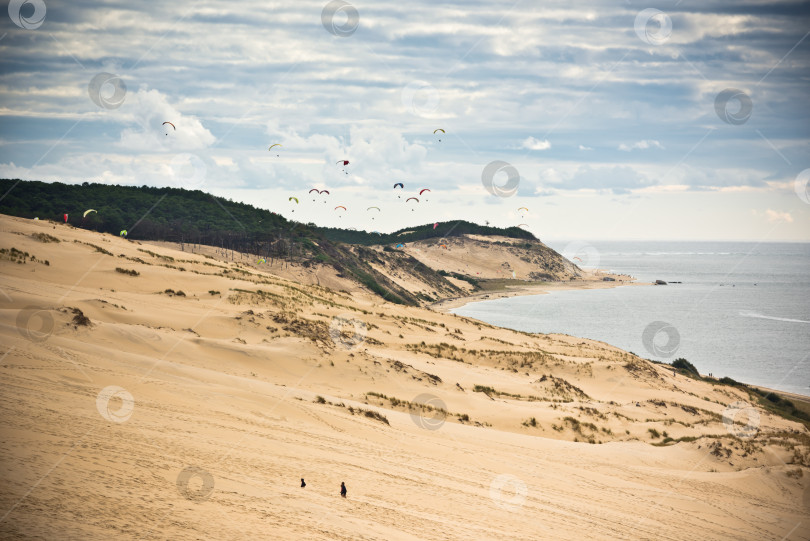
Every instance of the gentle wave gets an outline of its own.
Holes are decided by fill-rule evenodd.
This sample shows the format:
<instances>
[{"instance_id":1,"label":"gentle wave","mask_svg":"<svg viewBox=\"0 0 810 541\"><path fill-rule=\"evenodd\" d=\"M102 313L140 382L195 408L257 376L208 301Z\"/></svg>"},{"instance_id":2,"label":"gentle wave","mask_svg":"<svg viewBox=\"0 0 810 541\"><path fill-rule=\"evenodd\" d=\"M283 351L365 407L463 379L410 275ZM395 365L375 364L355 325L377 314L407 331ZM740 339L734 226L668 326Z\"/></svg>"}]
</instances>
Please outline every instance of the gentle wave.
<instances>
[{"instance_id":1,"label":"gentle wave","mask_svg":"<svg viewBox=\"0 0 810 541\"><path fill-rule=\"evenodd\" d=\"M745 317L764 319L770 320L787 322L806 323L810 323L810 321L808 321L797 319L777 317L764 315L756 312L750 311L740 311L738 315Z\"/></svg>"}]
</instances>

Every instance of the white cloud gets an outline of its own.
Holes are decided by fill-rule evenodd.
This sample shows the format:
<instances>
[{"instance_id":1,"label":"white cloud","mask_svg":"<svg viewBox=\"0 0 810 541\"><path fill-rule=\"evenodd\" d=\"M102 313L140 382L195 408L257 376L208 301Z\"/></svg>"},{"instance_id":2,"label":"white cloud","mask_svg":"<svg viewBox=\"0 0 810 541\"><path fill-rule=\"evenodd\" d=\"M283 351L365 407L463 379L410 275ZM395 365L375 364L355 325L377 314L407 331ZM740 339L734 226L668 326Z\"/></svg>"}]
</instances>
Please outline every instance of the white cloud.
<instances>
[{"instance_id":1,"label":"white cloud","mask_svg":"<svg viewBox=\"0 0 810 541\"><path fill-rule=\"evenodd\" d=\"M794 220L790 212L782 212L773 210L769 208L767 208L764 214L765 219L769 222L776 223L784 222L789 223L793 223ZM758 214L755 210L755 214Z\"/></svg>"},{"instance_id":2,"label":"white cloud","mask_svg":"<svg viewBox=\"0 0 810 541\"><path fill-rule=\"evenodd\" d=\"M127 95L124 109L126 120L138 126L126 128L121 131L119 146L127 152L172 151L190 151L204 149L214 143L215 137L204 127L199 119L190 115L184 115L168 102L168 98L156 90L148 90L142 88L132 95ZM163 122L170 122L175 126L164 125Z\"/></svg>"},{"instance_id":3,"label":"white cloud","mask_svg":"<svg viewBox=\"0 0 810 541\"><path fill-rule=\"evenodd\" d=\"M579 150L584 151L589 150L593 150L593 148L591 147L585 146L580 144L579 147L578 145Z\"/></svg>"},{"instance_id":4,"label":"white cloud","mask_svg":"<svg viewBox=\"0 0 810 541\"><path fill-rule=\"evenodd\" d=\"M521 148L532 150L547 150L551 148L551 144L547 139L542 141L530 136L521 143Z\"/></svg>"},{"instance_id":5,"label":"white cloud","mask_svg":"<svg viewBox=\"0 0 810 541\"><path fill-rule=\"evenodd\" d=\"M618 150L630 152L628 151L637 150L645 150L651 148L665 149L658 140L641 140L629 145L623 143L619 145Z\"/></svg>"}]
</instances>

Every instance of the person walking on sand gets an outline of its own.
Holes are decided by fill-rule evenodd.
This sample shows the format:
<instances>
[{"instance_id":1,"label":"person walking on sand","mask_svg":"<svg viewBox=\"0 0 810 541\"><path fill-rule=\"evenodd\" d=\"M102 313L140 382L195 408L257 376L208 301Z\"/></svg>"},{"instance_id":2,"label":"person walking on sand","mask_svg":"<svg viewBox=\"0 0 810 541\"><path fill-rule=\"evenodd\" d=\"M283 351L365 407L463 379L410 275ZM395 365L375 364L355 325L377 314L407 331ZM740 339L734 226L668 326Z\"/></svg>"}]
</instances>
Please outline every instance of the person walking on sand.
<instances>
[{"instance_id":1,"label":"person walking on sand","mask_svg":"<svg viewBox=\"0 0 810 541\"><path fill-rule=\"evenodd\" d=\"M347 490L344 482L341 482L341 486L340 495L344 498L346 498L347 494Z\"/></svg>"},{"instance_id":2,"label":"person walking on sand","mask_svg":"<svg viewBox=\"0 0 810 541\"><path fill-rule=\"evenodd\" d=\"M306 484L303 478L301 478L301 486L300 484L301 488L307 487L306 486Z\"/></svg>"}]
</instances>

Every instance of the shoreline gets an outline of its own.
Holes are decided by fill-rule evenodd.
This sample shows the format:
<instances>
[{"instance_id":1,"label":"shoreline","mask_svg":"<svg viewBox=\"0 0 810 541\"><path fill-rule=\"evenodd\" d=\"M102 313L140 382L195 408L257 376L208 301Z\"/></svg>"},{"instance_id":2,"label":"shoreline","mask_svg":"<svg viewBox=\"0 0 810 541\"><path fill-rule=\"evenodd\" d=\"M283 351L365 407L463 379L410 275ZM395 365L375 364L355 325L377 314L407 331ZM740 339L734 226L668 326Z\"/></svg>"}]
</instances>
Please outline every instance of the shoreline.
<instances>
[{"instance_id":1,"label":"shoreline","mask_svg":"<svg viewBox=\"0 0 810 541\"><path fill-rule=\"evenodd\" d=\"M627 286L647 286L655 284L646 282L637 282L634 278L623 275L610 274L597 270L590 273L590 278L564 282L540 282L536 284L507 285L502 289L484 290L469 295L444 299L426 306L430 309L442 313L450 313L451 309L459 308L471 303L520 296L544 295L556 291L606 289ZM603 281L604 277L612 277L616 281Z\"/></svg>"},{"instance_id":2,"label":"shoreline","mask_svg":"<svg viewBox=\"0 0 810 541\"><path fill-rule=\"evenodd\" d=\"M450 313L453 309L462 307L472 303L498 299L522 296L544 295L556 291L603 289L631 286L640 286L655 285L654 283L638 282L633 279L628 280L620 275L600 274L597 270L592 273L593 278L568 282L548 282L531 285L506 286L502 290L482 291L470 295L445 299L427 306L431 310L441 313ZM741 382L749 387L775 393L786 399L801 402L810 407L810 391L807 395ZM603 281L594 277L598 276L610 276L616 278L615 282ZM708 373L701 376L708 377Z\"/></svg>"}]
</instances>

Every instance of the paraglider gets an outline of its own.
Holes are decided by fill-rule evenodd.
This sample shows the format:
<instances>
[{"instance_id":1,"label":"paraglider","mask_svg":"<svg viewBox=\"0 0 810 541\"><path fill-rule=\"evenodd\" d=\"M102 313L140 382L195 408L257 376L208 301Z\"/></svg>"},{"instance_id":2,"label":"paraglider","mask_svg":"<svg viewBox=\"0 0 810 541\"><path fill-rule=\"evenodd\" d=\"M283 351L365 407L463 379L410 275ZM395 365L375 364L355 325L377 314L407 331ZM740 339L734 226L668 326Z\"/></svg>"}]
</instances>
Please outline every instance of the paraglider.
<instances>
[{"instance_id":1,"label":"paraglider","mask_svg":"<svg viewBox=\"0 0 810 541\"><path fill-rule=\"evenodd\" d=\"M381 212L381 209L379 207L375 206L372 206L367 208L367 211L369 211L373 209L375 209L379 212ZM374 220L374 217L372 217L372 220Z\"/></svg>"},{"instance_id":2,"label":"paraglider","mask_svg":"<svg viewBox=\"0 0 810 541\"><path fill-rule=\"evenodd\" d=\"M404 189L404 184L400 182L401 183L395 183L393 187L394 190L398 187L402 189ZM396 197L401 198L400 194Z\"/></svg>"},{"instance_id":3,"label":"paraglider","mask_svg":"<svg viewBox=\"0 0 810 541\"><path fill-rule=\"evenodd\" d=\"M318 189L314 188L308 191L309 194L313 194L311 193L314 192L317 194L320 194L320 191ZM314 202L315 200L313 197L312 201Z\"/></svg>"},{"instance_id":4,"label":"paraglider","mask_svg":"<svg viewBox=\"0 0 810 541\"><path fill-rule=\"evenodd\" d=\"M271 151L274 147L278 146L279 147L283 147L283 145L279 144L272 144L268 149L268 151ZM279 153L278 155L277 153L277 157L280 157Z\"/></svg>"},{"instance_id":5,"label":"paraglider","mask_svg":"<svg viewBox=\"0 0 810 541\"><path fill-rule=\"evenodd\" d=\"M404 248L404 244L400 243L401 244L397 244L396 247L397 248Z\"/></svg>"},{"instance_id":6,"label":"paraglider","mask_svg":"<svg viewBox=\"0 0 810 541\"><path fill-rule=\"evenodd\" d=\"M263 258L260 258L257 263L260 264L265 264L266 262L267 261Z\"/></svg>"},{"instance_id":7,"label":"paraglider","mask_svg":"<svg viewBox=\"0 0 810 541\"><path fill-rule=\"evenodd\" d=\"M339 160L335 163L345 166L349 164L350 163L349 160Z\"/></svg>"},{"instance_id":8,"label":"paraglider","mask_svg":"<svg viewBox=\"0 0 810 541\"><path fill-rule=\"evenodd\" d=\"M87 209L83 214L83 218L87 217L88 214L92 212L98 212L94 209Z\"/></svg>"},{"instance_id":9,"label":"paraglider","mask_svg":"<svg viewBox=\"0 0 810 541\"><path fill-rule=\"evenodd\" d=\"M288 201L295 201L296 204L299 204L299 201L297 197L292 196L288 198ZM294 209L291 211L294 212Z\"/></svg>"},{"instance_id":10,"label":"paraglider","mask_svg":"<svg viewBox=\"0 0 810 541\"><path fill-rule=\"evenodd\" d=\"M575 256L574 258L573 256L573 260L577 260L580 261L581 264L583 262L581 258Z\"/></svg>"},{"instance_id":11,"label":"paraglider","mask_svg":"<svg viewBox=\"0 0 810 541\"><path fill-rule=\"evenodd\" d=\"M162 126L169 125L173 128L173 131L176 131L176 126L171 122L167 121L162 123ZM168 136L168 130L167 133L164 135Z\"/></svg>"},{"instance_id":12,"label":"paraglider","mask_svg":"<svg viewBox=\"0 0 810 541\"><path fill-rule=\"evenodd\" d=\"M127 235L127 230L121 230L119 234L120 237L126 237Z\"/></svg>"},{"instance_id":13,"label":"paraglider","mask_svg":"<svg viewBox=\"0 0 810 541\"><path fill-rule=\"evenodd\" d=\"M439 128L433 131L434 136L437 132L442 132L444 134L446 133L444 129ZM441 139L438 139L438 142L441 142Z\"/></svg>"},{"instance_id":14,"label":"paraglider","mask_svg":"<svg viewBox=\"0 0 810 541\"><path fill-rule=\"evenodd\" d=\"M519 224L518 227L524 227L524 225L527 229L529 227L528 224Z\"/></svg>"},{"instance_id":15,"label":"paraglider","mask_svg":"<svg viewBox=\"0 0 810 541\"><path fill-rule=\"evenodd\" d=\"M415 197L411 197L407 199L406 202L407 203L412 200L415 200L418 204L419 200L419 199ZM413 212L416 209L412 209Z\"/></svg>"},{"instance_id":16,"label":"paraglider","mask_svg":"<svg viewBox=\"0 0 810 541\"><path fill-rule=\"evenodd\" d=\"M517 209L521 216L521 217L525 216L525 214L529 212L529 209L526 207L521 207ZM521 212L521 211L525 211L526 212Z\"/></svg>"},{"instance_id":17,"label":"paraglider","mask_svg":"<svg viewBox=\"0 0 810 541\"><path fill-rule=\"evenodd\" d=\"M434 222L433 229L435 230L439 224L437 221L435 224Z\"/></svg>"},{"instance_id":18,"label":"paraglider","mask_svg":"<svg viewBox=\"0 0 810 541\"><path fill-rule=\"evenodd\" d=\"M338 209L342 209L345 213L347 211L346 207L341 205L337 206L336 206L334 210L337 211ZM339 215L340 218L343 215Z\"/></svg>"}]
</instances>

